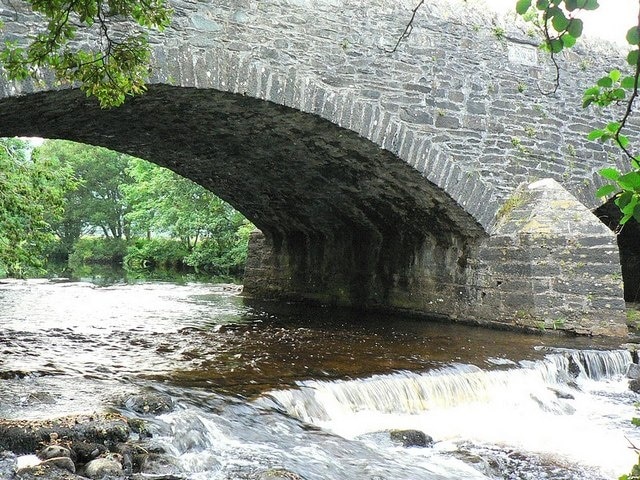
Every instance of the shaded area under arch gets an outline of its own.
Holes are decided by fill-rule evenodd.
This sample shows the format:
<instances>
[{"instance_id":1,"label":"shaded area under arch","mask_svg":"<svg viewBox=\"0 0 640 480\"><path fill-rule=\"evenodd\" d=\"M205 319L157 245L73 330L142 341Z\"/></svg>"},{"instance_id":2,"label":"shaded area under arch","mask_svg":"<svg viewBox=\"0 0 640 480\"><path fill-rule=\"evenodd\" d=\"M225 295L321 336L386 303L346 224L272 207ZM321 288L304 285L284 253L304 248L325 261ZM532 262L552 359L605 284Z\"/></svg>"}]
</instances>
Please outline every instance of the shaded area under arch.
<instances>
[{"instance_id":1,"label":"shaded area under arch","mask_svg":"<svg viewBox=\"0 0 640 480\"><path fill-rule=\"evenodd\" d=\"M455 233L464 237L482 236L482 228L445 193L422 177L420 173L393 155L353 132L340 128L321 118L268 102L240 95L211 90L152 85L144 96L133 98L120 108L103 111L77 90L59 90L0 100L0 136L34 136L66 139L109 148L136 156L166 167L204 186L232 204L265 231L282 234L326 235L349 228L385 233L403 230L406 237Z\"/></svg>"},{"instance_id":2,"label":"shaded area under arch","mask_svg":"<svg viewBox=\"0 0 640 480\"><path fill-rule=\"evenodd\" d=\"M636 220L632 218L623 226L619 225L622 215L619 208L614 202L614 197L596 209L594 212L606 226L616 233L616 238L619 250L625 301L630 302L640 302L640 225Z\"/></svg>"}]
</instances>

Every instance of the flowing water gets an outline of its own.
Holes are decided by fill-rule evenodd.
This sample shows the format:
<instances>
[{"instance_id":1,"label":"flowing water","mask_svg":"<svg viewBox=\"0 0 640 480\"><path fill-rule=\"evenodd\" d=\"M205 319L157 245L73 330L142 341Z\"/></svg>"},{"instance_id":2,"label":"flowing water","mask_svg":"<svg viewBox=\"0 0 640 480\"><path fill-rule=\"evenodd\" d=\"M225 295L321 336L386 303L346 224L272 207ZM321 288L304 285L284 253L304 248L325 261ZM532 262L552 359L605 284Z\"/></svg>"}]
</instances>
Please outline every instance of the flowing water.
<instances>
[{"instance_id":1,"label":"flowing water","mask_svg":"<svg viewBox=\"0 0 640 480\"><path fill-rule=\"evenodd\" d=\"M186 479L255 479L268 468L284 468L307 480L531 479L613 479L628 471L637 459L629 443L640 445L640 433L630 423L638 396L628 390L625 373L633 358L629 352L606 340L518 334L386 315L250 302L229 285L147 282L98 286L91 283L32 280L0 283L0 418L43 418L114 408L122 395L145 391L171 395L177 407L170 413L147 418L155 441L170 453L169 471ZM391 440L390 429L419 429L434 438L433 447L405 447Z\"/></svg>"}]
</instances>

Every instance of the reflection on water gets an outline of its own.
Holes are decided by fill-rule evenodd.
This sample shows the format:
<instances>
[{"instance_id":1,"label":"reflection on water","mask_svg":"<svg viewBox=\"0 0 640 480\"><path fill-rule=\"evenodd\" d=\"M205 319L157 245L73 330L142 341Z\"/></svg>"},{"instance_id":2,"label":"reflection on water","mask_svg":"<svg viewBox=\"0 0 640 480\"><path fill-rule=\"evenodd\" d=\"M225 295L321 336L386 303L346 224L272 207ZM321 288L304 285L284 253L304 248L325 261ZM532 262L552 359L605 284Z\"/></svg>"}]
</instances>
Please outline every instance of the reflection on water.
<instances>
[{"instance_id":1,"label":"reflection on water","mask_svg":"<svg viewBox=\"0 0 640 480\"><path fill-rule=\"evenodd\" d=\"M129 284L152 281L159 282L169 282L182 285L195 282L210 283L241 283L238 278L231 276L223 276L213 277L209 274L199 273L191 269L186 268L182 270L158 268L148 269L132 269L122 265L93 263L89 264L70 264L66 262L49 262L46 266L49 278L54 282L74 281L87 282L100 286L107 286L124 283Z\"/></svg>"},{"instance_id":2,"label":"reflection on water","mask_svg":"<svg viewBox=\"0 0 640 480\"><path fill-rule=\"evenodd\" d=\"M544 447L546 437L565 440L547 445L570 443L566 433L583 425L584 438L602 438L619 450L625 435L635 435L628 423L636 396L628 391L622 374L631 357L626 353L593 351L620 347L611 340L523 334L409 319L398 316L254 302L241 298L236 285L222 284L144 282L98 286L90 282L8 281L0 283L0 417L42 417L108 407L116 395L144 388L161 389L176 398L178 410L157 420L157 435L172 449L191 478L246 478L259 465L286 466L306 473L305 479L527 478L574 479L616 478L611 472L628 461L629 450L619 456L609 452L610 461L594 460L597 470L580 466L583 458L567 451L553 459ZM366 436L386 429L412 427L428 431L438 440L436 449L407 450ZM207 467L192 464L193 451L174 443L196 428L202 433L196 450L208 453ZM475 458L492 455L493 467L477 467ZM528 468L538 476L515 475L514 470ZM571 399L559 399L554 390L570 391ZM566 476L551 474L564 461ZM448 372L449 378L432 379L439 372ZM510 448L522 457L518 461L508 454ZM575 380L571 368L582 368ZM545 425L546 431L534 430L535 424ZM498 384L500 395L488 394ZM551 370L539 375L542 365ZM308 412L325 412L320 417Z\"/></svg>"}]
</instances>

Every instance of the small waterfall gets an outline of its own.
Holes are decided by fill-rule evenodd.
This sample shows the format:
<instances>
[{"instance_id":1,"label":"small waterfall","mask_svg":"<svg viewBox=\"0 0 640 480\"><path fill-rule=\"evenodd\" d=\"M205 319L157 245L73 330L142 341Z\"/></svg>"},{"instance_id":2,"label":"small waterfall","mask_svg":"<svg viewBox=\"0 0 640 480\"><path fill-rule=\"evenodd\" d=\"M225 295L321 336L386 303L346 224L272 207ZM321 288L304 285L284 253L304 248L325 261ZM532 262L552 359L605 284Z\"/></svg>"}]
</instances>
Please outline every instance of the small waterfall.
<instances>
[{"instance_id":1,"label":"small waterfall","mask_svg":"<svg viewBox=\"0 0 640 480\"><path fill-rule=\"evenodd\" d=\"M614 377L625 374L629 364L633 362L631 353L626 350L604 351L590 350L553 349L558 353L555 355L550 355L547 359L553 361L557 356L562 364L562 369L575 376L586 378L593 380L600 380ZM565 359L567 363L563 363Z\"/></svg>"},{"instance_id":2,"label":"small waterfall","mask_svg":"<svg viewBox=\"0 0 640 480\"><path fill-rule=\"evenodd\" d=\"M472 365L457 365L423 373L416 373L403 371L388 375L377 375L364 379L328 382L324 381L312 381L300 382L297 389L273 391L265 395L289 414L309 423L321 423L331 421L346 415L365 411L386 414L416 414L435 409L452 408L463 404L496 402L515 405L533 401L548 411L565 408L558 405L558 391L568 388L571 380L600 380L623 375L632 359L631 354L624 350L609 351L581 350L556 350L542 360L521 362L519 367L506 370L484 370Z\"/></svg>"}]
</instances>

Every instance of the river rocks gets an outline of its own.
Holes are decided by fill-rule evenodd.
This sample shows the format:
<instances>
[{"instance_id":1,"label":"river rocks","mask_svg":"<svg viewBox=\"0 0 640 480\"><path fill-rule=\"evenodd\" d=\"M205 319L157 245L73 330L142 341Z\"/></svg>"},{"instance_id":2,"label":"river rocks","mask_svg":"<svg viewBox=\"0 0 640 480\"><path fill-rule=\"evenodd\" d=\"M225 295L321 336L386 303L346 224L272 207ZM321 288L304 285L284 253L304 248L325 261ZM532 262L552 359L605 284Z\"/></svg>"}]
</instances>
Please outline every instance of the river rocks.
<instances>
[{"instance_id":1,"label":"river rocks","mask_svg":"<svg viewBox=\"0 0 640 480\"><path fill-rule=\"evenodd\" d=\"M140 466L141 461L135 462L139 452L149 453L149 449L129 440L131 431L125 418L116 414L74 416L51 420L22 421L18 420L0 420L0 450L31 454L16 457L16 463L13 471L18 472L20 480L28 480L32 478L42 480L71 480L85 478L96 479L129 477L134 473L140 472L140 468L135 471L134 463ZM41 448L36 455L31 455L37 448ZM75 476L76 469L83 476Z\"/></svg>"},{"instance_id":2,"label":"river rocks","mask_svg":"<svg viewBox=\"0 0 640 480\"><path fill-rule=\"evenodd\" d=\"M575 399L574 395L571 393L565 390L557 388L551 388L550 386L549 390L559 399L571 400Z\"/></svg>"},{"instance_id":3,"label":"river rocks","mask_svg":"<svg viewBox=\"0 0 640 480\"><path fill-rule=\"evenodd\" d=\"M390 439L396 443L401 443L403 447L428 447L432 446L434 442L432 437L419 430L410 430L391 430L389 433Z\"/></svg>"},{"instance_id":4,"label":"river rocks","mask_svg":"<svg viewBox=\"0 0 640 480\"><path fill-rule=\"evenodd\" d=\"M86 480L86 477L77 475L51 465L45 464L30 471L26 471L14 474L16 479L21 480ZM1 477L4 478L13 478L15 477Z\"/></svg>"},{"instance_id":5,"label":"river rocks","mask_svg":"<svg viewBox=\"0 0 640 480\"><path fill-rule=\"evenodd\" d=\"M147 392L139 394L133 395L126 398L123 402L123 406L129 410L141 414L153 414L155 415L170 412L174 407L174 403L170 396L156 392Z\"/></svg>"},{"instance_id":6,"label":"river rocks","mask_svg":"<svg viewBox=\"0 0 640 480\"><path fill-rule=\"evenodd\" d=\"M640 366L636 363L631 363L628 367L626 374L626 376L629 380L629 389L636 393L640 393Z\"/></svg>"},{"instance_id":7,"label":"river rocks","mask_svg":"<svg viewBox=\"0 0 640 480\"><path fill-rule=\"evenodd\" d=\"M569 361L568 368L568 372L573 378L577 378L579 376L583 369L581 367L571 355L568 359Z\"/></svg>"},{"instance_id":8,"label":"river rocks","mask_svg":"<svg viewBox=\"0 0 640 480\"><path fill-rule=\"evenodd\" d=\"M68 457L60 457L51 459L45 461L54 465L59 468L66 470L72 473L76 473L76 468L74 462Z\"/></svg>"},{"instance_id":9,"label":"river rocks","mask_svg":"<svg viewBox=\"0 0 640 480\"><path fill-rule=\"evenodd\" d=\"M38 421L0 420L0 450L8 450L18 454L33 453L44 445L58 442L63 443L73 450L76 445L91 444L112 445L126 441L130 432L126 419L119 415L109 414L107 415L88 415L64 417L59 419Z\"/></svg>"},{"instance_id":10,"label":"river rocks","mask_svg":"<svg viewBox=\"0 0 640 480\"><path fill-rule=\"evenodd\" d=\"M153 420L145 416L146 420L125 417L119 414L78 415L48 420L12 420L0 419L0 479L11 478L22 480L80 480L125 479L186 480L174 457L153 442L151 431L145 431L145 435L133 433L128 423L140 420L145 424ZM168 396L146 397L136 404L149 413L174 405ZM290 480L302 477L281 477ZM139 427L140 432L147 427Z\"/></svg>"},{"instance_id":11,"label":"river rocks","mask_svg":"<svg viewBox=\"0 0 640 480\"><path fill-rule=\"evenodd\" d=\"M270 469L266 471L259 473L255 480L304 480L304 478L297 474L285 469L277 468L275 469Z\"/></svg>"},{"instance_id":12,"label":"river rocks","mask_svg":"<svg viewBox=\"0 0 640 480\"><path fill-rule=\"evenodd\" d=\"M72 473L76 472L75 464L72 459L72 452L68 448L58 445L49 445L38 452L37 456L44 462L41 463L49 463Z\"/></svg>"},{"instance_id":13,"label":"river rocks","mask_svg":"<svg viewBox=\"0 0 640 480\"><path fill-rule=\"evenodd\" d=\"M109 477L119 477L123 475L123 469L119 456L109 455L107 457L103 457L92 460L85 466L84 475L91 479L100 480Z\"/></svg>"},{"instance_id":14,"label":"river rocks","mask_svg":"<svg viewBox=\"0 0 640 480\"><path fill-rule=\"evenodd\" d=\"M16 477L25 480L35 478L42 480L49 480L60 479L71 480L79 477L70 474L75 474L75 465L70 457L55 457L44 460L35 455L24 455L16 458L14 471Z\"/></svg>"},{"instance_id":15,"label":"river rocks","mask_svg":"<svg viewBox=\"0 0 640 480\"><path fill-rule=\"evenodd\" d=\"M71 457L71 452L68 448L58 445L49 445L44 448L38 452L37 456L42 460L46 460L58 457Z\"/></svg>"},{"instance_id":16,"label":"river rocks","mask_svg":"<svg viewBox=\"0 0 640 480\"><path fill-rule=\"evenodd\" d=\"M139 470L145 472L146 475L161 476L178 476L181 471L170 456L153 453L149 453L147 454L138 454L133 457L134 466Z\"/></svg>"},{"instance_id":17,"label":"river rocks","mask_svg":"<svg viewBox=\"0 0 640 480\"><path fill-rule=\"evenodd\" d=\"M17 474L32 470L36 467L40 465L42 461L38 456L34 455L23 455L16 458L15 466L15 470Z\"/></svg>"}]
</instances>

